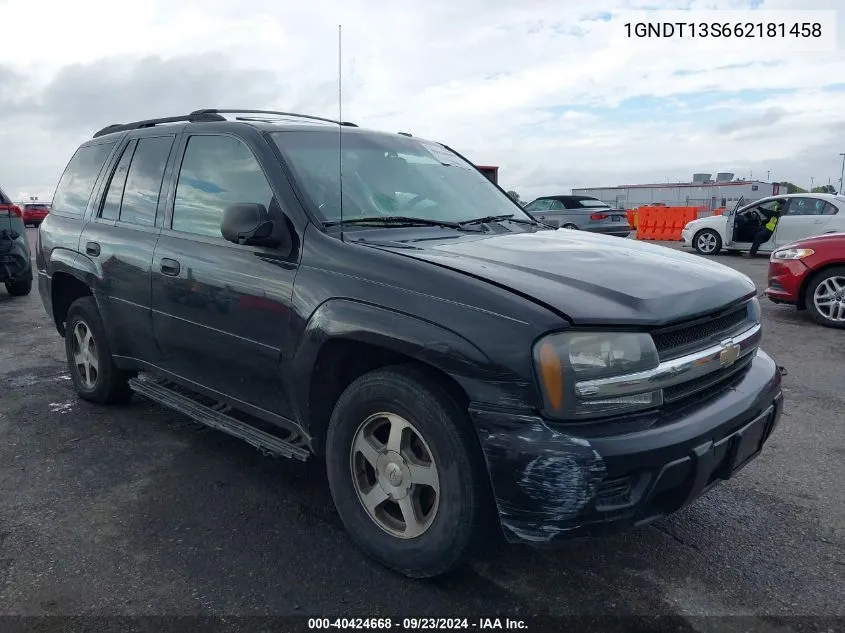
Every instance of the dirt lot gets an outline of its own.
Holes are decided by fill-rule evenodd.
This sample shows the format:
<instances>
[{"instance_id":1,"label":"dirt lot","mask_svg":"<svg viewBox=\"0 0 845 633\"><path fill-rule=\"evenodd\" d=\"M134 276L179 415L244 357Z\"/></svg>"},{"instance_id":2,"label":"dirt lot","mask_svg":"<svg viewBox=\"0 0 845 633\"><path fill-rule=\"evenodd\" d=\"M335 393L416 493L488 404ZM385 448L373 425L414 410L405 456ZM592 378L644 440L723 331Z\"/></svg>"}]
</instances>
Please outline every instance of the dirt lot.
<instances>
[{"instance_id":1,"label":"dirt lot","mask_svg":"<svg viewBox=\"0 0 845 633\"><path fill-rule=\"evenodd\" d=\"M401 578L372 563L351 546L332 507L321 464L315 459L305 464L269 458L224 435L205 430L138 397L127 408L96 408L75 399L65 368L63 344L45 314L37 292L18 300L0 292L0 545L0 614L112 615L167 614L406 616L413 615L668 614L680 628L712 629L712 621L694 616L743 614L775 631L797 626L787 615L845 616L845 352L845 333L815 326L806 315L762 299L765 326L764 347L789 373L785 378L786 412L766 451L737 478L715 489L682 513L623 536L573 542L557 550L539 551L510 545L466 570L438 581L420 582ZM719 260L750 275L762 290L765 283L766 261L723 256Z\"/></svg>"}]
</instances>

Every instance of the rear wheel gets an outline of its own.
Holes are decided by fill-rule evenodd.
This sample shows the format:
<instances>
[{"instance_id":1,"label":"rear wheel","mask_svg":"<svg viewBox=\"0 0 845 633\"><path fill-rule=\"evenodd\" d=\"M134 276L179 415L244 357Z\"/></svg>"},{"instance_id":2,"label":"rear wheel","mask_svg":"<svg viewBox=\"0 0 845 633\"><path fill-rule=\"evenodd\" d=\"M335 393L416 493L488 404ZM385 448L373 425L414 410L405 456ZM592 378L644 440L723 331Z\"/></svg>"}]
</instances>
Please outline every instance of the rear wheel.
<instances>
[{"instance_id":1,"label":"rear wheel","mask_svg":"<svg viewBox=\"0 0 845 633\"><path fill-rule=\"evenodd\" d=\"M68 312L65 329L65 344L69 373L79 396L86 400L101 404L109 404L129 401L132 392L127 384L131 374L118 369L114 364L108 344L103 324L94 299L90 297L83 297L73 302Z\"/></svg>"},{"instance_id":2,"label":"rear wheel","mask_svg":"<svg viewBox=\"0 0 845 633\"><path fill-rule=\"evenodd\" d=\"M335 407L328 431L326 450L327 470L332 495L339 514L350 536L361 549L385 566L411 577L434 577L457 567L468 559L489 530L485 529L489 498L486 469L469 421L456 403L440 385L420 372L408 367L393 367L370 372L353 382L340 397Z\"/></svg>"},{"instance_id":3,"label":"rear wheel","mask_svg":"<svg viewBox=\"0 0 845 633\"><path fill-rule=\"evenodd\" d=\"M562 225L562 228L567 229L574 230L578 230L578 228L575 224L569 223Z\"/></svg>"},{"instance_id":4,"label":"rear wheel","mask_svg":"<svg viewBox=\"0 0 845 633\"><path fill-rule=\"evenodd\" d=\"M7 280L4 284L9 295L17 297L20 296L25 296L30 294L32 287L32 278L20 280Z\"/></svg>"},{"instance_id":5,"label":"rear wheel","mask_svg":"<svg viewBox=\"0 0 845 633\"><path fill-rule=\"evenodd\" d=\"M704 229L695 234L693 241L693 246L698 253L704 255L715 255L721 250L722 244L721 238L715 230L709 229Z\"/></svg>"},{"instance_id":6,"label":"rear wheel","mask_svg":"<svg viewBox=\"0 0 845 633\"><path fill-rule=\"evenodd\" d=\"M822 271L814 277L807 288L805 298L805 303L812 318L818 323L825 326L837 328L845 328L845 267L839 266Z\"/></svg>"}]
</instances>

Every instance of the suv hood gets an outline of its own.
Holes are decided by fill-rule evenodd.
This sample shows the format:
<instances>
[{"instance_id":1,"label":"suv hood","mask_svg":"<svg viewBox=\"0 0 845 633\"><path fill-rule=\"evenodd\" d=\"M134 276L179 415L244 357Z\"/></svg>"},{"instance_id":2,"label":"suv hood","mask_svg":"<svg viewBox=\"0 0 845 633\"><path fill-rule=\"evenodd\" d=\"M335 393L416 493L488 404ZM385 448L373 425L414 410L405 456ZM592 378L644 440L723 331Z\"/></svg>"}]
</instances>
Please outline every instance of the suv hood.
<instances>
[{"instance_id":1,"label":"suv hood","mask_svg":"<svg viewBox=\"0 0 845 633\"><path fill-rule=\"evenodd\" d=\"M530 233L499 234L480 237L464 237L444 243L412 242L394 246L382 242L379 247L466 273L492 282L533 299L565 315L576 324L661 325L703 315L755 294L756 288L750 278L728 267L691 254L633 240L560 229Z\"/></svg>"}]
</instances>

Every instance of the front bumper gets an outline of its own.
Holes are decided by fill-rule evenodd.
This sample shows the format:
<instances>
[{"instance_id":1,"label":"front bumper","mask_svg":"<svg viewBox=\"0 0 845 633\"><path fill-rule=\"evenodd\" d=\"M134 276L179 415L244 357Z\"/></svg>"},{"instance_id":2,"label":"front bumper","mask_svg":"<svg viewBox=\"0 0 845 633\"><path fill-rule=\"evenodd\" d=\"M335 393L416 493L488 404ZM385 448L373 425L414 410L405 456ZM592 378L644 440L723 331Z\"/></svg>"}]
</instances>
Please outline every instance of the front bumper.
<instances>
[{"instance_id":1,"label":"front bumper","mask_svg":"<svg viewBox=\"0 0 845 633\"><path fill-rule=\"evenodd\" d=\"M801 260L770 260L768 274L768 286L765 291L766 296L775 303L797 304L799 300L800 287L809 269Z\"/></svg>"},{"instance_id":2,"label":"front bumper","mask_svg":"<svg viewBox=\"0 0 845 633\"><path fill-rule=\"evenodd\" d=\"M772 359L761 350L745 370L717 392L667 410L610 422L570 425L552 423L536 416L473 404L469 411L477 430L489 472L504 534L507 540L541 545L571 537L615 532L644 524L683 508L720 481L730 478L758 454L780 419L783 407L780 372Z\"/></svg>"},{"instance_id":3,"label":"front bumper","mask_svg":"<svg viewBox=\"0 0 845 633\"><path fill-rule=\"evenodd\" d=\"M680 242L681 246L688 247L692 246L692 231L686 228L682 230Z\"/></svg>"}]
</instances>

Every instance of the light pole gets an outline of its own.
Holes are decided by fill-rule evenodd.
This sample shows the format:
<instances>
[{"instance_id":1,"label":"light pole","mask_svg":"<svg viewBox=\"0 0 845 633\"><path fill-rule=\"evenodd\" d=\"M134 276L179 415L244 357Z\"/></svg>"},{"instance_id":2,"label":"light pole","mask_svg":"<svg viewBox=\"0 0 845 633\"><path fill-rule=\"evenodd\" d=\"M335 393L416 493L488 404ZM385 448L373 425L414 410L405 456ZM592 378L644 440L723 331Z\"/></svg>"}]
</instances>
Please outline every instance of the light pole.
<instances>
[{"instance_id":1,"label":"light pole","mask_svg":"<svg viewBox=\"0 0 845 633\"><path fill-rule=\"evenodd\" d=\"M843 158L842 168L840 178L840 186L839 191L840 195L845 193L845 185L843 185L843 177L845 177L845 153L839 153Z\"/></svg>"},{"instance_id":2,"label":"light pole","mask_svg":"<svg viewBox=\"0 0 845 633\"><path fill-rule=\"evenodd\" d=\"M811 177L811 186L809 191L812 193L813 189L814 181L814 177Z\"/></svg>"},{"instance_id":3,"label":"light pole","mask_svg":"<svg viewBox=\"0 0 845 633\"><path fill-rule=\"evenodd\" d=\"M770 180L770 170L767 170L767 182L771 181Z\"/></svg>"}]
</instances>

